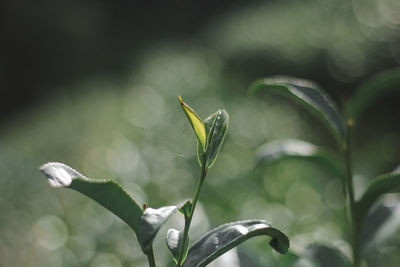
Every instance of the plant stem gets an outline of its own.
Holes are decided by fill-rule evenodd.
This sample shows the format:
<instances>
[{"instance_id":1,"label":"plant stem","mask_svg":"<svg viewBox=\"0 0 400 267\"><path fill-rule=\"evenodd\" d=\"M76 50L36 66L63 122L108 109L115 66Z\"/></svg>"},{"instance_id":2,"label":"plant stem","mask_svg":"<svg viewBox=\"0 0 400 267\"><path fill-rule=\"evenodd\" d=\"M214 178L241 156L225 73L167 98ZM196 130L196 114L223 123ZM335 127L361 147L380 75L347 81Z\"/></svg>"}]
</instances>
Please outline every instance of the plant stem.
<instances>
[{"instance_id":1,"label":"plant stem","mask_svg":"<svg viewBox=\"0 0 400 267\"><path fill-rule=\"evenodd\" d=\"M347 131L345 147L345 151L346 177L346 185L349 209L350 213L351 229L351 233L353 256L353 263L354 267L360 267L359 248L359 224L357 220L356 213L356 208L354 198L353 176L352 163L351 145L353 121L348 119L347 124Z\"/></svg>"},{"instance_id":2,"label":"plant stem","mask_svg":"<svg viewBox=\"0 0 400 267\"><path fill-rule=\"evenodd\" d=\"M187 218L185 218L185 225L182 240L180 245L178 261L177 267L181 267L184 255L185 245L187 241L188 237L188 234L190 226L195 209L202 185L207 173L206 157L204 154L203 157L201 170L201 174L200 179L198 179L190 210L188 214Z\"/></svg>"},{"instance_id":3,"label":"plant stem","mask_svg":"<svg viewBox=\"0 0 400 267\"><path fill-rule=\"evenodd\" d=\"M151 249L149 253L147 255L148 260L149 264L149 267L156 267L155 259L154 256L153 247L151 247Z\"/></svg>"}]
</instances>

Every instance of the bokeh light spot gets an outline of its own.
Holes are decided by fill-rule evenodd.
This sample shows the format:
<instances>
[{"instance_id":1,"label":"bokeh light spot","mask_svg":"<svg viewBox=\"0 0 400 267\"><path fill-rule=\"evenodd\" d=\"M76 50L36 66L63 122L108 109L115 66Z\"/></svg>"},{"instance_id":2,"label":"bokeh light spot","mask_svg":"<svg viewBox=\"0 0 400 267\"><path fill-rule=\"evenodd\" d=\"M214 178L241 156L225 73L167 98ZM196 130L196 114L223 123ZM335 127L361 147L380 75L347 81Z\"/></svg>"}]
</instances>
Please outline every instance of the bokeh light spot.
<instances>
[{"instance_id":1,"label":"bokeh light spot","mask_svg":"<svg viewBox=\"0 0 400 267\"><path fill-rule=\"evenodd\" d=\"M286 195L286 199L285 201L286 205L290 208L295 215L296 218L306 220L311 220L316 218L314 217L317 213L321 206L321 201L320 196L314 189L307 185L303 184L296 184L291 186Z\"/></svg>"},{"instance_id":2,"label":"bokeh light spot","mask_svg":"<svg viewBox=\"0 0 400 267\"><path fill-rule=\"evenodd\" d=\"M96 256L91 263L90 267L121 267L122 265L120 261L117 256L111 253L101 253L97 255Z\"/></svg>"},{"instance_id":3,"label":"bokeh light spot","mask_svg":"<svg viewBox=\"0 0 400 267\"><path fill-rule=\"evenodd\" d=\"M35 239L38 245L48 250L54 250L59 248L63 246L67 242L68 238L68 229L66 225L62 220L55 216L51 215L46 215L38 220L35 224L33 228Z\"/></svg>"}]
</instances>

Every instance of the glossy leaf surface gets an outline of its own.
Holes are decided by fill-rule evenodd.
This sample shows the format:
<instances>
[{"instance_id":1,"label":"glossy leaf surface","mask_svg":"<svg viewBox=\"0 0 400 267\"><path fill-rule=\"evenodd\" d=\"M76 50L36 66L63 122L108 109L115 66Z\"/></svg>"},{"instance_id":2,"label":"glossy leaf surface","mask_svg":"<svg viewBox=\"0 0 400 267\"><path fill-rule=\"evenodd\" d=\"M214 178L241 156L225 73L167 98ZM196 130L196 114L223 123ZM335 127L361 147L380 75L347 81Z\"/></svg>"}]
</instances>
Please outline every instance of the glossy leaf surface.
<instances>
[{"instance_id":1,"label":"glossy leaf surface","mask_svg":"<svg viewBox=\"0 0 400 267\"><path fill-rule=\"evenodd\" d=\"M340 163L339 159L333 154L323 150L312 144L301 140L293 139L282 139L280 140L272 141L260 146L256 152L256 157L258 164L271 164L278 161L286 159L302 159L316 162L322 164L331 170L334 175L336 175L342 179L344 179L343 167Z\"/></svg>"},{"instance_id":2,"label":"glossy leaf surface","mask_svg":"<svg viewBox=\"0 0 400 267\"><path fill-rule=\"evenodd\" d=\"M180 103L183 109L185 114L194 130L197 137L202 147L203 151L205 151L206 147L206 132L205 127L202 121L193 109L183 102L182 98L178 95Z\"/></svg>"},{"instance_id":3,"label":"glossy leaf surface","mask_svg":"<svg viewBox=\"0 0 400 267\"><path fill-rule=\"evenodd\" d=\"M355 93L348 103L347 107L347 111L350 118L357 120L368 107L372 104L378 99L386 94L396 90L400 90L400 68L391 70L380 73L368 80L359 87L355 92Z\"/></svg>"},{"instance_id":4,"label":"glossy leaf surface","mask_svg":"<svg viewBox=\"0 0 400 267\"><path fill-rule=\"evenodd\" d=\"M289 240L281 231L273 227L267 222L263 220L247 220L243 221L235 222L222 225L214 229L207 233L190 247L186 260L183 265L185 267L201 267L206 265L221 255L252 237L263 235L269 236L272 238L269 243L273 249L280 253L287 253L289 246Z\"/></svg>"},{"instance_id":5,"label":"glossy leaf surface","mask_svg":"<svg viewBox=\"0 0 400 267\"><path fill-rule=\"evenodd\" d=\"M94 200L119 217L129 225L133 229L137 236L139 236L140 228L140 222L143 211L133 198L117 183L111 180L107 180L89 179L70 167L62 163L51 162L43 165L40 169L48 178L50 185L54 187L64 187L73 189L89 197Z\"/></svg>"},{"instance_id":6,"label":"glossy leaf surface","mask_svg":"<svg viewBox=\"0 0 400 267\"><path fill-rule=\"evenodd\" d=\"M306 257L308 257L315 262L317 266L324 267L352 267L350 260L338 249L332 246L324 244L312 244L311 246L307 247L304 253Z\"/></svg>"},{"instance_id":7,"label":"glossy leaf surface","mask_svg":"<svg viewBox=\"0 0 400 267\"><path fill-rule=\"evenodd\" d=\"M213 166L217 158L226 136L229 125L229 117L228 113L224 110L219 110L204 120L204 124L206 131L207 140L206 151L207 163L209 168ZM201 146L198 145L198 149L197 154L200 165L202 165L201 156L203 154L201 150Z\"/></svg>"},{"instance_id":8,"label":"glossy leaf surface","mask_svg":"<svg viewBox=\"0 0 400 267\"><path fill-rule=\"evenodd\" d=\"M178 263L179 253L180 247L181 241L182 243L183 232L179 231L175 229L169 229L167 233L166 242L168 247L171 252L174 259L175 263ZM185 246L182 261L183 263L185 260L188 252L189 246L189 238L187 238Z\"/></svg>"},{"instance_id":9,"label":"glossy leaf surface","mask_svg":"<svg viewBox=\"0 0 400 267\"><path fill-rule=\"evenodd\" d=\"M142 216L141 221L140 241L142 248L143 252L147 254L150 250L154 239L160 228L179 208L176 206L165 206L167 207L162 207L158 209L147 208Z\"/></svg>"},{"instance_id":10,"label":"glossy leaf surface","mask_svg":"<svg viewBox=\"0 0 400 267\"><path fill-rule=\"evenodd\" d=\"M389 173L379 176L371 181L362 195L359 201L357 201L356 206L357 210L357 214L361 220L365 217L368 212L369 208L373 205L375 201L379 199L383 194L393 192L399 192L400 186L400 171L396 169L394 172Z\"/></svg>"},{"instance_id":11,"label":"glossy leaf surface","mask_svg":"<svg viewBox=\"0 0 400 267\"><path fill-rule=\"evenodd\" d=\"M259 80L252 84L248 92L253 93L262 90L269 90L286 95L292 98L297 102L314 113L323 120L340 144L343 142L345 133L345 127L341 116L336 106L327 94L320 89L317 85L310 81L291 77L273 77Z\"/></svg>"}]
</instances>

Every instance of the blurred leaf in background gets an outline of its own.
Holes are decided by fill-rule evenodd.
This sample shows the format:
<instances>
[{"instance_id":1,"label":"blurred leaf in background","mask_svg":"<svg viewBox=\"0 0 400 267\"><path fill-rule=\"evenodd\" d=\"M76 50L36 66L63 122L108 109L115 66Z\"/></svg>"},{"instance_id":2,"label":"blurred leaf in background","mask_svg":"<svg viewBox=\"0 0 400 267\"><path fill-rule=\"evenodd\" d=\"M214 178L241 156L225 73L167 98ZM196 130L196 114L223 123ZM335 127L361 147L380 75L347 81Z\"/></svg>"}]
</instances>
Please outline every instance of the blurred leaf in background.
<instances>
[{"instance_id":1,"label":"blurred leaf in background","mask_svg":"<svg viewBox=\"0 0 400 267\"><path fill-rule=\"evenodd\" d=\"M271 166L255 168L255 148L268 141L285 138L298 138L335 150L335 141L324 127L315 126L313 118L290 102L276 96L250 98L246 96L246 88L256 78L277 74L291 75L317 81L343 106L360 80L376 72L400 65L399 3L391 0L369 1L240 1L224 9L218 4L208 4L198 16L202 18L195 27L192 19L176 13L176 4L164 10L168 18L161 22L144 20L140 27L127 23L134 7L81 4L64 3L65 16L48 16L61 12L58 6L43 2L43 13L32 13L11 1L5 4L11 34L4 44L10 47L20 34L30 40L19 44L23 47L5 58L15 67L1 66L1 80L9 90L26 86L34 90L21 103L30 102L29 106L14 107L14 112L3 115L0 136L0 266L148 266L132 233L123 223L96 204L70 190L54 192L36 168L49 160L64 162L93 177L114 178L136 197L139 204L150 201L154 207L181 203L189 197L196 175L196 151L192 144L192 133L185 120L178 120L181 110L176 104L176 95L184 95L202 119L217 106L230 111L230 132L216 165L210 171L215 179L209 179L193 222L191 237L194 241L204 232L231 219L236 220L251 218L267 219L289 235L293 251L297 252L315 241L329 241L349 255L349 248L342 230L345 214L340 182L323 168L294 160L278 162ZM400 158L400 129L394 114L399 114L398 91L373 105L360 121L356 134L360 136L356 153L356 187L363 188L376 174L392 170ZM239 266L277 266L280 259L270 251L262 240L254 240L238 247L224 262L235 262ZM373 266L395 266L399 259L399 230L388 241L379 244L377 254L367 261ZM154 245L162 267L169 257L163 238L156 238ZM170 225L183 224L178 216L173 216ZM142 11L134 11L148 15L152 9L149 5ZM147 34L137 30L152 24ZM399 200L399 195L391 195L391 201ZM159 236L166 236L166 226Z\"/></svg>"}]
</instances>

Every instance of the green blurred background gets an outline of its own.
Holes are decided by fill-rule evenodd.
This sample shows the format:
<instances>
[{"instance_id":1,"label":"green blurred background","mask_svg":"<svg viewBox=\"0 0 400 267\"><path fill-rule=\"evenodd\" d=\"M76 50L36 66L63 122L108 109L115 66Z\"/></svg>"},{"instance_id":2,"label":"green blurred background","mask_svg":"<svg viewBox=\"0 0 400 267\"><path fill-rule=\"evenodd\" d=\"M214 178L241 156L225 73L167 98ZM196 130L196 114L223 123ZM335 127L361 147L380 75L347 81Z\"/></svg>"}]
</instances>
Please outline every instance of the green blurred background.
<instances>
[{"instance_id":1,"label":"green blurred background","mask_svg":"<svg viewBox=\"0 0 400 267\"><path fill-rule=\"evenodd\" d=\"M277 74L291 75L316 81L331 94L341 108L358 85L372 75L400 65L400 2L396 0L218 1L136 1L21 1L2 1L1 7L2 41L0 75L0 266L148 266L134 235L120 220L92 201L70 190L57 190L50 187L38 167L47 161L60 161L74 167L88 177L116 179L140 202L155 207L181 203L191 197L199 170L195 156L195 137L178 103L178 94L204 118L219 108L225 108L232 118L225 145L202 191L191 234L193 241L210 228L226 222L250 218L267 219L290 236L292 251L299 252L311 242L330 242L349 255L348 231L340 182L319 166L292 160L255 168L255 149L265 142L282 138L299 138L335 150L335 143L328 131L307 112L291 102L274 95L247 96L246 89L257 78ZM356 193L360 192L372 177L395 168L400 162L399 89L395 94L378 99L362 118L358 128L355 155ZM280 266L281 256L271 251L265 238L257 238L242 245L213 266ZM364 266L396 266L400 260L400 220L394 220L395 229L387 240L381 240L367 251ZM163 239L168 226L184 224L182 218L176 214L156 239L156 256L160 266L167 266L169 256ZM392 194L381 201L394 208L400 200L398 195ZM297 266L309 266L303 262Z\"/></svg>"}]
</instances>

